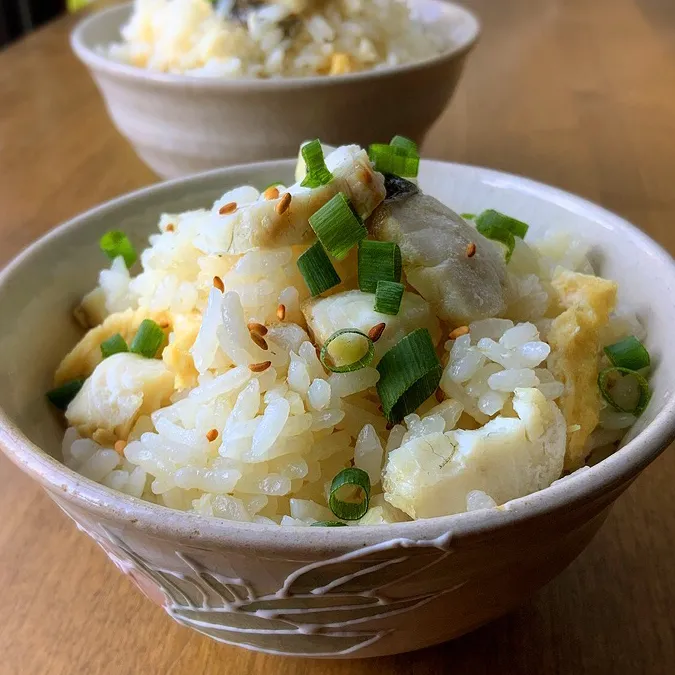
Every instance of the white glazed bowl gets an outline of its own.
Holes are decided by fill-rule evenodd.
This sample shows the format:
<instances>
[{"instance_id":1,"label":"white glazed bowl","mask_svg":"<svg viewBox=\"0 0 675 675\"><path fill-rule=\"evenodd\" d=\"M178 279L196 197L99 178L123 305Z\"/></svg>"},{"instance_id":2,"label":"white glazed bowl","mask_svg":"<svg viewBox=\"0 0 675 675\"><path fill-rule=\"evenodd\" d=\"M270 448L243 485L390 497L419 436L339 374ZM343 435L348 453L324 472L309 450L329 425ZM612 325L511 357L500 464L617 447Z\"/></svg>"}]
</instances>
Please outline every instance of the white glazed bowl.
<instances>
[{"instance_id":1,"label":"white glazed bowl","mask_svg":"<svg viewBox=\"0 0 675 675\"><path fill-rule=\"evenodd\" d=\"M58 461L63 430L44 397L56 365L79 337L70 310L94 284L103 261L97 240L113 224L127 231L138 245L155 229L160 212L178 212L208 205L227 189L245 183L263 186L275 179L291 181L294 161L284 160L230 168L154 186L114 200L59 227L31 246L0 274L0 312L5 328L0 337L0 446L20 468L42 484L51 498L108 553L113 562L176 620L218 640L272 653L339 658L373 656L413 650L456 637L508 611L560 572L583 550L606 518L612 502L675 437L675 353L670 347L675 316L675 265L669 255L637 229L615 215L570 194L521 178L484 169L429 161L422 162L420 180L423 188L461 212L493 207L530 223L534 236L546 227L563 228L586 238L595 246L600 272L619 281L621 301L639 312L649 329L648 345L655 365L652 402L631 433L625 446L607 459L544 490L495 509L393 525L340 528L272 528L236 523L174 511L120 494L77 475Z\"/></svg>"},{"instance_id":2,"label":"white glazed bowl","mask_svg":"<svg viewBox=\"0 0 675 675\"><path fill-rule=\"evenodd\" d=\"M294 155L302 141L317 137L328 144L387 142L394 134L403 134L420 142L444 110L458 83L466 57L478 38L479 24L475 16L459 6L439 0L416 0L428 20L445 24L453 47L442 55L416 64L333 77L228 80L158 73L116 62L99 53L98 47L120 40L120 29L129 17L131 6L125 5L98 12L82 21L73 32L71 41L74 51L89 69L102 94L113 122L134 147L140 157L162 178L172 178L233 164Z\"/></svg>"}]
</instances>

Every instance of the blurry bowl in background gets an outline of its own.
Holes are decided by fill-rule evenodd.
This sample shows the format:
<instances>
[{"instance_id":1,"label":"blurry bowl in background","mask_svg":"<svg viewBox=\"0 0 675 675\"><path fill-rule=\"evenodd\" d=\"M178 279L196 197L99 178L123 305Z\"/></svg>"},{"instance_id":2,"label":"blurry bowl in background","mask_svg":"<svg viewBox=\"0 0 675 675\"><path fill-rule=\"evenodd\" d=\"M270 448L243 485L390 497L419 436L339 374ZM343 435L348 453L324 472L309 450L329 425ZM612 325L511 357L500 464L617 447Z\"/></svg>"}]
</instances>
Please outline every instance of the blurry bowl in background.
<instances>
[{"instance_id":1,"label":"blurry bowl in background","mask_svg":"<svg viewBox=\"0 0 675 675\"><path fill-rule=\"evenodd\" d=\"M101 54L101 47L120 40L120 30L131 14L131 4L104 10L85 18L75 29L70 40L75 53L89 69L104 98L111 119L122 134L131 142L139 156L162 178L171 178L242 162L292 156L302 141L317 137L329 144L386 142L395 134L404 134L420 143L446 107L458 83L465 61L481 32L477 18L465 8L438 0L417 0L416 4L425 21L446 23L450 50L434 58L411 64L337 76L267 79L223 79L161 73L120 63Z\"/></svg>"}]
</instances>

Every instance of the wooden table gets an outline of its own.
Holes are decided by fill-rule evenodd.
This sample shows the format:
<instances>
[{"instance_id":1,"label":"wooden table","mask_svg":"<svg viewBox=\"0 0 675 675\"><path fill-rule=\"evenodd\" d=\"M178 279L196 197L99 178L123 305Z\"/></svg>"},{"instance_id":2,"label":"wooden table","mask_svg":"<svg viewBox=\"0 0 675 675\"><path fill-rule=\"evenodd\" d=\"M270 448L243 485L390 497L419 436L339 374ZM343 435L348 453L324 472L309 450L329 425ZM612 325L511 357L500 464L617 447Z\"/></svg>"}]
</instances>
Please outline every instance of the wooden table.
<instances>
[{"instance_id":1,"label":"wooden table","mask_svg":"<svg viewBox=\"0 0 675 675\"><path fill-rule=\"evenodd\" d=\"M654 463L618 503L605 527L581 558L521 610L460 640L418 653L372 661L327 662L274 658L219 645L173 624L162 611L145 600L28 479L0 457L0 583L3 615L0 621L0 674L188 673L342 675L451 673L492 674L654 674L675 672L675 455L671 450ZM489 166L531 176L594 199L637 223L675 252L675 3L671 0L473 0L468 3L484 17L485 33L453 104L428 139L427 155ZM73 21L63 19L0 54L0 265L52 226L100 202L156 180L112 127L92 82L70 54L66 40Z\"/></svg>"}]
</instances>

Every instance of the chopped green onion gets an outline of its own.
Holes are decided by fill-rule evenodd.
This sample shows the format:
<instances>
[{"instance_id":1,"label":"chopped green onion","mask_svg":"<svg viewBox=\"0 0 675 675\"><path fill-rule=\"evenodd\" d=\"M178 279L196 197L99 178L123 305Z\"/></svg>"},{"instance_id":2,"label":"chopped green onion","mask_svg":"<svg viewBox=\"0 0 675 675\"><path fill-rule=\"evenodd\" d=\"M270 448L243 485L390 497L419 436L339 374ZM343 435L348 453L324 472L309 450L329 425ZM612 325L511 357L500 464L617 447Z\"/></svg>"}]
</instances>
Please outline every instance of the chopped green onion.
<instances>
[{"instance_id":1,"label":"chopped green onion","mask_svg":"<svg viewBox=\"0 0 675 675\"><path fill-rule=\"evenodd\" d=\"M352 248L368 235L360 219L354 212L347 197L342 193L338 193L322 207L309 218L309 222L327 252L339 260L343 260Z\"/></svg>"},{"instance_id":2,"label":"chopped green onion","mask_svg":"<svg viewBox=\"0 0 675 675\"><path fill-rule=\"evenodd\" d=\"M275 181L266 186L261 192L263 193L270 188L275 187L281 185L285 185L280 181Z\"/></svg>"},{"instance_id":3,"label":"chopped green onion","mask_svg":"<svg viewBox=\"0 0 675 675\"><path fill-rule=\"evenodd\" d=\"M380 377L377 388L385 416L389 422L397 423L407 415L413 412L437 390L443 370L428 329L417 329L402 339L384 355L377 366Z\"/></svg>"},{"instance_id":4,"label":"chopped green onion","mask_svg":"<svg viewBox=\"0 0 675 675\"><path fill-rule=\"evenodd\" d=\"M92 0L66 0L66 8L69 13L74 13L83 9L88 5L94 1Z\"/></svg>"},{"instance_id":5,"label":"chopped green onion","mask_svg":"<svg viewBox=\"0 0 675 675\"><path fill-rule=\"evenodd\" d=\"M317 521L311 524L312 527L338 527L347 526L345 523L338 521Z\"/></svg>"},{"instance_id":6,"label":"chopped green onion","mask_svg":"<svg viewBox=\"0 0 675 675\"><path fill-rule=\"evenodd\" d=\"M405 178L415 178L418 174L420 157L416 154L411 154L402 148L396 146L381 144L372 144L369 149L369 157L373 163L376 170L382 173L390 173Z\"/></svg>"},{"instance_id":7,"label":"chopped green onion","mask_svg":"<svg viewBox=\"0 0 675 675\"><path fill-rule=\"evenodd\" d=\"M510 260L515 248L515 236L509 231L498 226L488 225L483 225L481 226L477 224L477 229L481 234L487 238L497 242L505 247L505 260L507 264Z\"/></svg>"},{"instance_id":8,"label":"chopped green onion","mask_svg":"<svg viewBox=\"0 0 675 675\"><path fill-rule=\"evenodd\" d=\"M397 135L392 138L390 142L390 146L401 148L409 154L414 155L419 155L418 148L416 143L410 139L403 136Z\"/></svg>"},{"instance_id":9,"label":"chopped green onion","mask_svg":"<svg viewBox=\"0 0 675 675\"><path fill-rule=\"evenodd\" d=\"M650 357L648 351L640 341L634 336L630 336L614 344L605 347L604 351L613 366L626 368L637 371L650 366Z\"/></svg>"},{"instance_id":10,"label":"chopped green onion","mask_svg":"<svg viewBox=\"0 0 675 675\"><path fill-rule=\"evenodd\" d=\"M505 215L493 209L490 209L483 212L475 218L476 228L481 234L487 238L500 243L505 247L505 259L508 264L515 248L515 236L522 239L526 236L529 226L523 222ZM464 214L463 218L470 215L471 214Z\"/></svg>"},{"instance_id":11,"label":"chopped green onion","mask_svg":"<svg viewBox=\"0 0 675 675\"><path fill-rule=\"evenodd\" d=\"M306 175L300 185L304 187L316 188L327 184L333 179L333 175L326 167L322 148L319 140L316 139L302 146L301 151L306 167Z\"/></svg>"},{"instance_id":12,"label":"chopped green onion","mask_svg":"<svg viewBox=\"0 0 675 675\"><path fill-rule=\"evenodd\" d=\"M85 379L74 379L46 393L46 395L49 401L56 407L61 410L66 410L71 401L73 400L83 386Z\"/></svg>"},{"instance_id":13,"label":"chopped green onion","mask_svg":"<svg viewBox=\"0 0 675 675\"><path fill-rule=\"evenodd\" d=\"M371 486L369 477L367 473L361 469L354 467L350 467L342 470L335 476L331 484L329 500L329 506L331 510L339 519L352 521L360 519L367 512L369 503ZM345 501L338 496L338 493L342 491L346 487L356 488L361 494L361 500L357 502L351 501Z\"/></svg>"},{"instance_id":14,"label":"chopped green onion","mask_svg":"<svg viewBox=\"0 0 675 675\"><path fill-rule=\"evenodd\" d=\"M100 344L100 348L103 359L107 358L117 353L127 352L129 351L128 346L121 334L117 333Z\"/></svg>"},{"instance_id":15,"label":"chopped green onion","mask_svg":"<svg viewBox=\"0 0 675 675\"><path fill-rule=\"evenodd\" d=\"M320 362L330 371L336 373L342 373L351 372L362 369L370 364L374 357L374 344L371 338L364 333L356 329L341 329L332 334L325 342L322 347L320 353ZM367 350L363 355L348 363L340 365L336 365L333 358L330 353L328 348L336 339L344 335L356 335L367 341ZM348 346L348 350L352 351L354 347L354 342Z\"/></svg>"},{"instance_id":16,"label":"chopped green onion","mask_svg":"<svg viewBox=\"0 0 675 675\"><path fill-rule=\"evenodd\" d=\"M493 209L489 209L481 213L476 219L477 229L482 232L481 227L488 227L492 228L496 227L507 231L517 237L524 239L528 231L529 227L526 223L505 215Z\"/></svg>"},{"instance_id":17,"label":"chopped green onion","mask_svg":"<svg viewBox=\"0 0 675 675\"><path fill-rule=\"evenodd\" d=\"M299 257L297 261L297 265L312 296L316 296L339 284L341 280L324 249L320 242L316 242Z\"/></svg>"},{"instance_id":18,"label":"chopped green onion","mask_svg":"<svg viewBox=\"0 0 675 675\"><path fill-rule=\"evenodd\" d=\"M358 279L360 291L372 293L376 291L378 281L388 281L399 282L401 278L402 265L400 247L392 242L384 242L369 240L364 240L359 243L358 256Z\"/></svg>"},{"instance_id":19,"label":"chopped green onion","mask_svg":"<svg viewBox=\"0 0 675 675\"><path fill-rule=\"evenodd\" d=\"M651 398L651 394L647 380L639 373L633 370L622 367L611 367L600 372L598 376L598 386L603 397L611 407L620 412L629 413L633 414L637 417L641 415L648 405ZM610 382L617 374L621 374L625 377L634 377L638 388L637 396L637 400L634 406L630 408L617 402L610 391Z\"/></svg>"},{"instance_id":20,"label":"chopped green onion","mask_svg":"<svg viewBox=\"0 0 675 675\"><path fill-rule=\"evenodd\" d=\"M102 251L112 260L116 259L117 257L122 256L127 267L130 268L138 258L135 249L126 235L120 231L109 231L102 236L99 243Z\"/></svg>"},{"instance_id":21,"label":"chopped green onion","mask_svg":"<svg viewBox=\"0 0 675 675\"><path fill-rule=\"evenodd\" d=\"M468 220L475 220L476 216L476 214L472 213L464 213L460 214L463 219Z\"/></svg>"},{"instance_id":22,"label":"chopped green onion","mask_svg":"<svg viewBox=\"0 0 675 675\"><path fill-rule=\"evenodd\" d=\"M390 315L397 315L399 311L403 295L405 288L403 284L397 282L381 280L377 282L375 305L374 309L377 312Z\"/></svg>"},{"instance_id":23,"label":"chopped green onion","mask_svg":"<svg viewBox=\"0 0 675 675\"><path fill-rule=\"evenodd\" d=\"M130 351L150 359L154 358L165 338L164 332L157 323L150 319L144 319L141 324L130 346Z\"/></svg>"}]
</instances>

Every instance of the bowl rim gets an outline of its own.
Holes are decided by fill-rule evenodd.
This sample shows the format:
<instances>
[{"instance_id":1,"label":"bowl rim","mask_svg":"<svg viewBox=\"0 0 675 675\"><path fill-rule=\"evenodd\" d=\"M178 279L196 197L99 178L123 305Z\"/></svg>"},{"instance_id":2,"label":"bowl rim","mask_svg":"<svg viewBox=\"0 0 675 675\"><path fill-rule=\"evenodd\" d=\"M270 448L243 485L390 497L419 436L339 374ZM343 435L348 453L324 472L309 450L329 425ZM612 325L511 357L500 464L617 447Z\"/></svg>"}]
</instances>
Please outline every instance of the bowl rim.
<instances>
[{"instance_id":1,"label":"bowl rim","mask_svg":"<svg viewBox=\"0 0 675 675\"><path fill-rule=\"evenodd\" d=\"M675 440L675 395L673 391L654 419L641 433L599 464L576 473L542 490L507 503L502 507L393 524L338 528L282 528L230 521L175 510L126 495L77 474L31 442L0 407L0 447L11 460L44 487L84 510L168 540L195 541L222 546L248 546L271 553L289 552L304 553L309 549L327 552L348 551L361 546L435 539L450 532L455 536L479 535L517 525L555 511L565 510L624 487ZM296 159L286 159L236 165L159 183L125 194L86 211L51 230L24 249L0 273L0 287L10 282L15 271L30 261L32 255L55 239L87 226L89 219L113 212L120 206L171 193L177 188L184 190L221 179L225 182L240 172L292 172ZM476 166L433 160L422 160L422 166L432 171L441 169L476 173L477 179L510 184L524 193L529 193L627 233L640 242L643 249L669 267L675 280L675 262L669 253L638 228L619 216L590 201L557 188L517 175ZM298 537L293 536L299 529L305 533Z\"/></svg>"},{"instance_id":2,"label":"bowl rim","mask_svg":"<svg viewBox=\"0 0 675 675\"><path fill-rule=\"evenodd\" d=\"M122 78L160 87L180 86L184 88L196 89L252 92L302 89L310 87L328 87L354 84L378 78L393 78L405 73L414 73L463 56L473 49L481 36L482 25L477 15L462 5L444 0L425 0L438 6L444 14L459 13L472 29L469 38L434 57L411 63L333 76L318 75L302 77L287 77L264 79L251 77L231 79L215 77L199 77L191 75L158 72L118 62L99 53L84 41L84 35L91 25L108 19L110 15L123 14L131 8L131 2L96 11L81 20L72 31L70 37L71 48L78 58L91 69Z\"/></svg>"}]
</instances>

